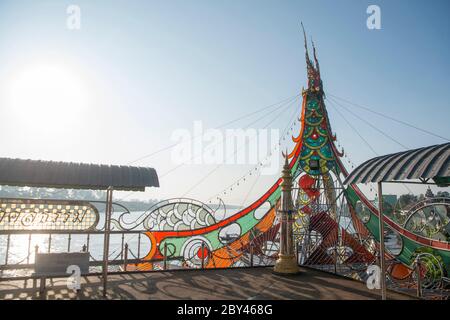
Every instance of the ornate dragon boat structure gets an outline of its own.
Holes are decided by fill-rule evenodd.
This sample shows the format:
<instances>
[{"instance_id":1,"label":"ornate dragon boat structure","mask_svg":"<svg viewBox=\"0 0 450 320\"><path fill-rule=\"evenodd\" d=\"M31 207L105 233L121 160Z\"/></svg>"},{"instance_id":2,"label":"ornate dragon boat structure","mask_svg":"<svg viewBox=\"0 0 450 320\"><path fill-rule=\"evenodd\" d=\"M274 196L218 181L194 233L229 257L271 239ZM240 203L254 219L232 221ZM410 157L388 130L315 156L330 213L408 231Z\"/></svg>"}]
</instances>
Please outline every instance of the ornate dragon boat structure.
<instances>
[{"instance_id":1,"label":"ornate dragon boat structure","mask_svg":"<svg viewBox=\"0 0 450 320\"><path fill-rule=\"evenodd\" d=\"M366 197L356 184L346 186L342 183L349 174L342 162L344 150L338 150L325 105L325 95L315 47L312 43L313 59L310 58L305 35L305 53L307 72L307 88L302 90L302 102L299 114L300 132L292 138L294 145L291 151L286 154L293 179L293 196L295 208L294 233L298 259L300 264L338 273L361 280L367 279L367 268L376 262L379 250L379 211L376 205ZM121 236L120 249L112 251L119 259L116 264L123 264L125 270L138 270L147 271L168 268L222 268L264 265L272 265L277 259L280 227L277 212L280 203L282 178L278 178L265 192L249 205L229 216L218 217L217 210L199 201L188 199L169 199L158 203L132 222L126 222L131 213L122 205L114 203L111 234ZM436 197L426 199L408 208L391 208L383 217L386 229L397 246L387 248L386 257L389 261L388 275L392 283L414 283L414 267L418 258L422 263L422 284L430 288L436 287L441 279L447 276L450 269L450 198ZM31 234L48 234L48 250L50 253L53 234L68 234L68 251L70 251L71 235L86 234L86 247L89 252L90 235L102 234L101 207L106 204L98 201L15 199L0 199L0 233L7 237L5 268L17 268L20 263L8 266L8 253L12 235L29 233L25 267L31 267ZM127 234L138 237L137 254L130 259L124 246ZM141 248L141 237L149 240L147 247ZM226 205L221 202L220 210ZM100 260L93 260L100 266Z\"/></svg>"},{"instance_id":2,"label":"ornate dragon boat structure","mask_svg":"<svg viewBox=\"0 0 450 320\"><path fill-rule=\"evenodd\" d=\"M357 185L344 186L342 182L349 174L341 160L345 151L339 151L335 144L336 138L332 131L325 104L325 96L315 47L313 42L313 60L310 59L305 36L305 44L308 86L302 92L303 99L300 112L300 133L292 139L295 144L288 156L294 182L296 213L294 226L300 263L323 269L341 273L361 280L367 278L366 267L375 263L378 253L379 227L379 214L377 206L366 198ZM150 239L151 247L143 262L136 267L141 270L155 269L154 261L167 259L179 262L180 267L221 268L252 265L256 259L258 264L272 263L276 257L279 225L276 213L281 193L281 177L261 196L247 207L222 220L215 220L214 210L204 204L185 199L171 200L158 205L149 213L152 222L145 234ZM396 237L398 247L387 252L387 257L391 262L388 269L391 280L403 280L411 277L415 261L419 256L427 268L424 272L432 286L434 279L445 276L450 265L450 245L448 241L434 240L423 233L424 228L435 234L448 228L450 220L449 199L435 199L421 202L406 212L407 217L402 224L392 213L384 215L384 222L389 232Z\"/></svg>"}]
</instances>

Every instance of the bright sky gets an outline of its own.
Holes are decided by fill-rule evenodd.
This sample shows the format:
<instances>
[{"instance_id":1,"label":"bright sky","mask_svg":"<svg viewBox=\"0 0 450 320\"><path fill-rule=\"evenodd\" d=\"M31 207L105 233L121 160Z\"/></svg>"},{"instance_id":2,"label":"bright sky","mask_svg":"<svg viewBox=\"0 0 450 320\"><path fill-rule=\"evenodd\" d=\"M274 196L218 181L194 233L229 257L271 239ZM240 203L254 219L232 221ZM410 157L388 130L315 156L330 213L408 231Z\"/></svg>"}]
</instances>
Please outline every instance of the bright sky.
<instances>
[{"instance_id":1,"label":"bright sky","mask_svg":"<svg viewBox=\"0 0 450 320\"><path fill-rule=\"evenodd\" d=\"M199 1L9 1L1 0L0 5L0 112L1 156L8 157L116 164L126 164L173 143L171 136L176 129L192 130L194 121L201 120L205 128L212 128L299 93L306 81L303 41L300 26L301 20L317 46L325 91L446 137L450 137L450 84L449 1L325 1ZM186 195L205 202L253 167L249 165L224 165L202 180L216 165L185 165L161 178L161 189L150 189L143 194L118 195L145 199L183 196L196 182L203 181ZM410 149L446 141L352 107L354 112ZM328 102L329 117L339 141L356 165L375 155ZM390 140L346 111L340 110L379 155L404 150L400 145ZM276 180L278 173L255 181L251 179L223 197L229 203L249 202ZM155 167L160 175L177 166L171 160L171 152L167 151L132 164ZM367 6L376 3L381 9L381 31L366 28ZM73 3L81 8L81 30L68 30L66 9ZM283 130L291 119L294 105L268 127ZM244 129L256 116L227 127ZM263 129L271 116L251 126Z\"/></svg>"}]
</instances>

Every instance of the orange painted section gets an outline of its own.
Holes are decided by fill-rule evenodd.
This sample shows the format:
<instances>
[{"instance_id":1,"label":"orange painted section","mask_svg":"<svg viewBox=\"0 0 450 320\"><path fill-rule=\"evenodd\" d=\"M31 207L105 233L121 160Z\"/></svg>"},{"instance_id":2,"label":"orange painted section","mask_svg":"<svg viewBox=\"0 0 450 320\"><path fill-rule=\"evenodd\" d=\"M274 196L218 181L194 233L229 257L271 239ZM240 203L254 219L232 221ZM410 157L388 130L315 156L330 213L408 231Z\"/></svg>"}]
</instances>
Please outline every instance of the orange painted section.
<instances>
[{"instance_id":1,"label":"orange painted section","mask_svg":"<svg viewBox=\"0 0 450 320\"><path fill-rule=\"evenodd\" d=\"M412 270L401 263L396 263L390 268L389 272L391 276L392 277L397 280L404 280L411 276L413 270Z\"/></svg>"},{"instance_id":2,"label":"orange painted section","mask_svg":"<svg viewBox=\"0 0 450 320\"><path fill-rule=\"evenodd\" d=\"M250 241L250 231L244 235L230 244L217 250L212 253L207 265L206 264L206 268L224 268L232 266L242 255L244 250L248 245ZM273 225L275 218L275 212L276 206L274 206L255 227L259 232L263 233L270 229Z\"/></svg>"}]
</instances>

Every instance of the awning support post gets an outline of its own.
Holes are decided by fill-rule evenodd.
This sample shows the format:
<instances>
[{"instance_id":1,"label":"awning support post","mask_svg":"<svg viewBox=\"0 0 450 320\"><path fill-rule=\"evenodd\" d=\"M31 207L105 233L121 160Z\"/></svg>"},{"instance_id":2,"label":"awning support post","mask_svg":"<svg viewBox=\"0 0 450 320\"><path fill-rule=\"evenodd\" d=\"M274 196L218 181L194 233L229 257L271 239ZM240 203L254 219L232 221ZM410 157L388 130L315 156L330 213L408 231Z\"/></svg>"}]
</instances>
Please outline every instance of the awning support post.
<instances>
[{"instance_id":1,"label":"awning support post","mask_svg":"<svg viewBox=\"0 0 450 320\"><path fill-rule=\"evenodd\" d=\"M380 260L379 258L380 263L381 275L380 279L382 300L386 300L386 275L385 256L384 233L384 228L383 207L382 184L382 182L378 182L378 197L379 219L379 234L380 256Z\"/></svg>"},{"instance_id":2,"label":"awning support post","mask_svg":"<svg viewBox=\"0 0 450 320\"><path fill-rule=\"evenodd\" d=\"M102 270L103 274L103 296L106 297L107 291L107 282L108 270L109 248L110 233L111 219L112 205L113 187L109 187L107 190L106 197L105 223L104 241L103 264Z\"/></svg>"}]
</instances>

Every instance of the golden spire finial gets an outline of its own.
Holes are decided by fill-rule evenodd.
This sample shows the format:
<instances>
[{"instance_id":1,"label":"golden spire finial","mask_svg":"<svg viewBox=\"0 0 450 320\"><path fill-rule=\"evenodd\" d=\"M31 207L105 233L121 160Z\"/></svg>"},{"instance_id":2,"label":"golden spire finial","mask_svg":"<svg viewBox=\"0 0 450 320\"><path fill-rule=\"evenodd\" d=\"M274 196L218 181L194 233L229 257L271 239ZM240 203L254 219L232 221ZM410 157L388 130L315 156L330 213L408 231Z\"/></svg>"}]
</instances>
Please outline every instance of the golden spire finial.
<instances>
[{"instance_id":1,"label":"golden spire finial","mask_svg":"<svg viewBox=\"0 0 450 320\"><path fill-rule=\"evenodd\" d=\"M283 155L285 159L285 167L288 166L289 168L289 161L288 163L289 154L287 148L286 149L286 153L283 154Z\"/></svg>"},{"instance_id":2,"label":"golden spire finial","mask_svg":"<svg viewBox=\"0 0 450 320\"><path fill-rule=\"evenodd\" d=\"M310 60L309 58L307 42L306 33L302 22L301 21L301 25L303 32L304 38L305 54L306 60L308 64Z\"/></svg>"},{"instance_id":3,"label":"golden spire finial","mask_svg":"<svg viewBox=\"0 0 450 320\"><path fill-rule=\"evenodd\" d=\"M311 36L311 41L313 49L313 54L315 66L318 72L320 72L319 62L318 61L316 53L316 49L312 38Z\"/></svg>"},{"instance_id":4,"label":"golden spire finial","mask_svg":"<svg viewBox=\"0 0 450 320\"><path fill-rule=\"evenodd\" d=\"M291 170L288 159L288 154L287 149L285 154L283 151L283 155L285 159L285 161L282 172L282 178L283 180L281 186L282 186L282 190L291 190L292 186L292 179Z\"/></svg>"}]
</instances>

